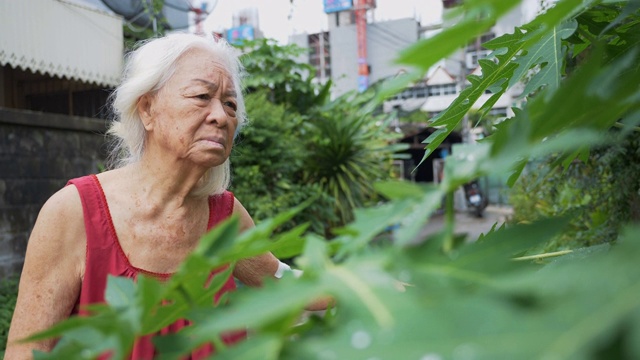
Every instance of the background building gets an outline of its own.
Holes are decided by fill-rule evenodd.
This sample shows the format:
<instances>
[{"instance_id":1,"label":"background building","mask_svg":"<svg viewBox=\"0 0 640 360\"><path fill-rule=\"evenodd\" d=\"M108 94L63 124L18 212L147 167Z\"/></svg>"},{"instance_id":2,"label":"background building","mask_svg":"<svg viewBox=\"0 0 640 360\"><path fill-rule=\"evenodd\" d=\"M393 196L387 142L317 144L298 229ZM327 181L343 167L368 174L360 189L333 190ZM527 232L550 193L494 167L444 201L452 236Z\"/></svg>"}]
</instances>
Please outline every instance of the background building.
<instances>
[{"instance_id":1,"label":"background building","mask_svg":"<svg viewBox=\"0 0 640 360\"><path fill-rule=\"evenodd\" d=\"M383 103L383 111L401 114L417 111L422 111L424 122L407 124L398 121L393 124L395 130L400 129L404 135L402 142L409 144L408 158L397 165L405 177L414 181L433 182L436 172L433 164L441 164L441 158L452 153L452 146L457 143L474 141L482 128L473 129L466 116L463 120L463 131L454 132L417 168L424 155L424 140L437 129L427 127L428 120L448 107L469 83L466 79L469 74L482 75L478 61L489 56L490 52L482 44L503 34L513 32L514 28L528 22L536 13L531 11L531 3L537 0L525 0L500 20L490 30L434 66L424 77ZM328 17L329 31L319 34L303 34L291 36L290 42L309 49L308 55L297 60L307 62L316 68L316 79L323 82L331 78L333 83L332 94L334 98L351 91L361 90L359 79L362 72L360 48L363 40L358 37L358 13L364 1L325 1L325 11ZM367 15L365 46L366 50L366 62L370 84L394 76L408 69L394 63L400 51L422 39L435 35L443 29L454 25L457 20L449 14L463 1L443 1L443 15L440 25L423 26L413 18L379 22L375 22ZM512 115L511 107L517 105L521 91L516 87L507 91L494 105L489 115L497 121L501 118ZM492 203L501 203L500 194L503 183L500 179L487 179L487 192ZM478 109L491 97L491 93L484 93L473 107Z\"/></svg>"},{"instance_id":2,"label":"background building","mask_svg":"<svg viewBox=\"0 0 640 360\"><path fill-rule=\"evenodd\" d=\"M233 15L233 20L232 27L226 30L224 36L227 41L232 44L240 44L244 40L254 40L262 37L262 32L260 31L259 18L258 12L256 8L248 8L239 11Z\"/></svg>"},{"instance_id":3,"label":"background building","mask_svg":"<svg viewBox=\"0 0 640 360\"><path fill-rule=\"evenodd\" d=\"M349 15L351 11L344 11L339 13L328 14L331 26L327 32L312 34L300 34L291 36L290 43L309 49L308 57L298 59L314 66L317 70L318 79L325 81L329 79L333 80L332 96L337 97L351 91L358 91L358 44L356 26ZM419 23L415 19L408 18L367 24L367 35L366 39L367 57L370 84L395 75L405 70L403 66L393 63L399 51L416 42L420 31Z\"/></svg>"},{"instance_id":4,"label":"background building","mask_svg":"<svg viewBox=\"0 0 640 360\"><path fill-rule=\"evenodd\" d=\"M482 75L478 60L489 57L491 51L482 47L482 44L504 34L513 32L514 28L527 22L533 14L526 11L530 6L526 0L496 23L490 30L462 49L456 52L430 70L426 77L384 103L384 111L389 111L399 108L406 111L421 110L431 117L447 108L463 89L470 84L465 78L471 74ZM511 107L517 105L521 91L520 87L514 87L506 92L494 105L490 115L497 117L504 117L512 115ZM443 1L444 8L443 19L448 18L448 13L462 2L458 1ZM474 106L477 110L490 96L490 92L482 95ZM441 27L445 28L455 24L456 19L444 22ZM432 36L433 32L424 34L425 37Z\"/></svg>"}]
</instances>

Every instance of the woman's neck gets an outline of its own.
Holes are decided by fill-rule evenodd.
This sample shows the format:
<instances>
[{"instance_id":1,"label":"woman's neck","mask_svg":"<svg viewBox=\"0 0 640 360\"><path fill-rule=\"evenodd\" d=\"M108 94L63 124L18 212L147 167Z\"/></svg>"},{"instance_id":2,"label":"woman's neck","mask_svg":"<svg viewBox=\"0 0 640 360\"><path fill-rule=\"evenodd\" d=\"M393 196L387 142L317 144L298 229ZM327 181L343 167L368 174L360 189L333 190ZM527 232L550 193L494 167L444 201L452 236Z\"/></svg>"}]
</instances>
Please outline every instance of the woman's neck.
<instances>
[{"instance_id":1,"label":"woman's neck","mask_svg":"<svg viewBox=\"0 0 640 360\"><path fill-rule=\"evenodd\" d=\"M174 203L176 206L181 207L198 199L193 196L194 191L200 184L201 180L207 169L188 166L183 162L178 161L164 160L148 155L143 155L142 160L130 166L132 179L138 184L142 184L141 189L145 196L151 201L166 204Z\"/></svg>"}]
</instances>

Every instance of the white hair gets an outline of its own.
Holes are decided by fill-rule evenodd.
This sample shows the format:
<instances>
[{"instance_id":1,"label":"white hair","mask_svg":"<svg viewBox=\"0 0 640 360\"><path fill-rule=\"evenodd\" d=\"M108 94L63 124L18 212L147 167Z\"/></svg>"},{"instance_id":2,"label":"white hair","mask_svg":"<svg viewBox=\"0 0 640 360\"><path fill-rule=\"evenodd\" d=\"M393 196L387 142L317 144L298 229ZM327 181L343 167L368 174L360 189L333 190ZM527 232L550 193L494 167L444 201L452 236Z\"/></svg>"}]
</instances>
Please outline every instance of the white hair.
<instances>
[{"instance_id":1,"label":"white hair","mask_svg":"<svg viewBox=\"0 0 640 360\"><path fill-rule=\"evenodd\" d=\"M229 73L237 96L237 108L236 115L238 123L236 131L236 136L246 119L246 112L241 85L241 79L243 68L239 60L240 52L231 46L223 39L218 39L211 36L203 36L181 33L175 33L163 37L145 41L135 50L126 55L126 63L121 83L111 95L111 105L115 119L111 123L107 133L113 139L109 157L110 168L117 168L140 161L145 150L145 130L137 109L137 104L141 96L157 93L174 74L177 62L184 53L195 48L204 48L212 51ZM230 166L228 158L224 163L208 170L193 195L202 196L224 193L230 183Z\"/></svg>"}]
</instances>

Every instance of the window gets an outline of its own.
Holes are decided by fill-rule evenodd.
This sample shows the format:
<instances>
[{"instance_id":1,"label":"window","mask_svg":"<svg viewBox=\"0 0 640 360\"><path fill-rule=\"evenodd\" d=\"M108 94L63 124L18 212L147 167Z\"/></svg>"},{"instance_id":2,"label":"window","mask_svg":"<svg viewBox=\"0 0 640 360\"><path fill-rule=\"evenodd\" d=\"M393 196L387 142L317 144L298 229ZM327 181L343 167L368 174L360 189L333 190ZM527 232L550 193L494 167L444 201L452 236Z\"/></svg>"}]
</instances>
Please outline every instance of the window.
<instances>
[{"instance_id":1,"label":"window","mask_svg":"<svg viewBox=\"0 0 640 360\"><path fill-rule=\"evenodd\" d=\"M479 51L483 50L487 50L481 45L495 38L495 34L491 32L488 32L475 39L468 43L466 51L469 52Z\"/></svg>"},{"instance_id":2,"label":"window","mask_svg":"<svg viewBox=\"0 0 640 360\"><path fill-rule=\"evenodd\" d=\"M309 51L308 49L309 64L313 66L316 70L315 74L317 78L322 79L323 77L330 77L331 72L330 55L330 41L328 32L324 32L317 34L312 34L308 36L308 43Z\"/></svg>"},{"instance_id":3,"label":"window","mask_svg":"<svg viewBox=\"0 0 640 360\"><path fill-rule=\"evenodd\" d=\"M429 86L428 87L428 95L431 96L439 96L440 94L440 85L431 85Z\"/></svg>"},{"instance_id":4,"label":"window","mask_svg":"<svg viewBox=\"0 0 640 360\"><path fill-rule=\"evenodd\" d=\"M479 64L478 60L483 59L488 57L488 56L491 52L488 50L479 50L481 51L468 52L466 56L467 56L467 62L466 64L467 68L471 69L475 69Z\"/></svg>"},{"instance_id":5,"label":"window","mask_svg":"<svg viewBox=\"0 0 640 360\"><path fill-rule=\"evenodd\" d=\"M456 94L457 92L455 83L449 83L451 84L434 85L430 85L427 87L429 96L434 96L449 95Z\"/></svg>"},{"instance_id":6,"label":"window","mask_svg":"<svg viewBox=\"0 0 640 360\"><path fill-rule=\"evenodd\" d=\"M493 116L500 117L506 117L507 115L507 108L503 108L492 108L489 112L488 114Z\"/></svg>"},{"instance_id":7,"label":"window","mask_svg":"<svg viewBox=\"0 0 640 360\"><path fill-rule=\"evenodd\" d=\"M415 97L420 98L422 98L427 97L428 93L427 88L424 86L419 86L414 88L415 90Z\"/></svg>"},{"instance_id":8,"label":"window","mask_svg":"<svg viewBox=\"0 0 640 360\"><path fill-rule=\"evenodd\" d=\"M442 85L443 89L443 95L447 95L456 94L456 85L454 84L444 84L446 85Z\"/></svg>"}]
</instances>

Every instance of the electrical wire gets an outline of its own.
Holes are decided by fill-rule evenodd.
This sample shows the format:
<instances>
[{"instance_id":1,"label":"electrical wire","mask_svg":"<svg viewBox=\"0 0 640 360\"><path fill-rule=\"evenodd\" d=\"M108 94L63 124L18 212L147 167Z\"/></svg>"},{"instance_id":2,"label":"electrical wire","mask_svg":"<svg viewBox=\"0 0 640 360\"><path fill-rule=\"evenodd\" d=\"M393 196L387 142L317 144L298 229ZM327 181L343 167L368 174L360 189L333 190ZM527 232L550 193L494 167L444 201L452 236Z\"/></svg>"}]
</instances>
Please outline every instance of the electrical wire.
<instances>
[{"instance_id":1,"label":"electrical wire","mask_svg":"<svg viewBox=\"0 0 640 360\"><path fill-rule=\"evenodd\" d=\"M410 45L414 43L402 38L396 34L395 34L384 28L375 24L376 23L373 23L369 25L371 29L379 30L380 31L388 36L387 39L392 38L401 42L407 45Z\"/></svg>"},{"instance_id":2,"label":"electrical wire","mask_svg":"<svg viewBox=\"0 0 640 360\"><path fill-rule=\"evenodd\" d=\"M397 42L393 42L386 38L380 37L367 37L367 40L371 40L376 43L386 48L390 47L394 48L397 47ZM355 27L348 27L349 29L355 33L357 38L357 31Z\"/></svg>"}]
</instances>

